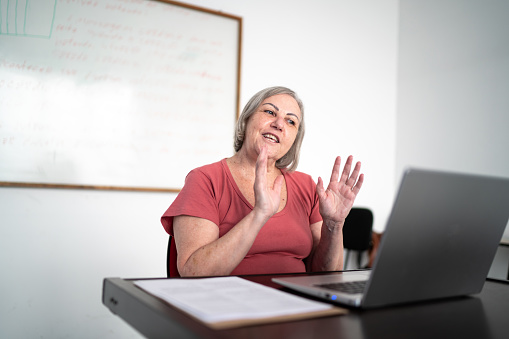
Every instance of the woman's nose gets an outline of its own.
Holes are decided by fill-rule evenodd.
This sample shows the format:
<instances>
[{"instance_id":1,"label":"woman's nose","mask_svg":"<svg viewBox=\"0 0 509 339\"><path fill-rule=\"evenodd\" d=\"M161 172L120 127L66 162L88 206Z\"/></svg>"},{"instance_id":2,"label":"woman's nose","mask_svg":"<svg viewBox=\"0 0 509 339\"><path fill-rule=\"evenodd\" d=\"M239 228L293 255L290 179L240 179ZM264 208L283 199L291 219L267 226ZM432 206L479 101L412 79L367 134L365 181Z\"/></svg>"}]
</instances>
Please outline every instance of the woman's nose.
<instances>
[{"instance_id":1,"label":"woman's nose","mask_svg":"<svg viewBox=\"0 0 509 339\"><path fill-rule=\"evenodd\" d=\"M272 123L271 126L281 131L283 129L284 123L284 119L280 117L276 117Z\"/></svg>"}]
</instances>

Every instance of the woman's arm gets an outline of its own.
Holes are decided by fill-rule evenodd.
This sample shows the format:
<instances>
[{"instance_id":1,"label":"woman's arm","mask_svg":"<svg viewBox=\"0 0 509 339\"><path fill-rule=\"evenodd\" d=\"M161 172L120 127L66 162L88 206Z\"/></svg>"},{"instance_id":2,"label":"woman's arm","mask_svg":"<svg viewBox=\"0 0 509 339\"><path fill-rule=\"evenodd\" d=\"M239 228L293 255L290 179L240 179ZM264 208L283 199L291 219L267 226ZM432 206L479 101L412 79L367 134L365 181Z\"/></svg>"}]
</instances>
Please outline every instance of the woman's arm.
<instances>
[{"instance_id":1,"label":"woman's arm","mask_svg":"<svg viewBox=\"0 0 509 339\"><path fill-rule=\"evenodd\" d=\"M319 177L317 187L317 192L319 199L320 211L323 221L310 225L313 238L313 250L308 262L308 269L312 271L320 271L343 270L343 238L342 229L345 221L361 188L364 178L363 174L359 175L361 166L360 162L357 162L354 169L350 175L353 159L350 155L340 176L341 157L337 157L332 172L330 182L326 190L323 188L323 180Z\"/></svg>"},{"instance_id":2,"label":"woman's arm","mask_svg":"<svg viewBox=\"0 0 509 339\"><path fill-rule=\"evenodd\" d=\"M254 189L255 193L255 205L252 211L248 214L228 232L223 236L219 238L219 227L212 222L205 219L188 216L175 216L173 222L173 228L178 255L177 262L177 267L181 276L198 276L229 275L245 257L254 242L256 237L261 229L271 216L276 213L279 207L281 187L284 179L281 175L276 179L272 188L267 188L267 149L263 148L257 158Z\"/></svg>"},{"instance_id":3,"label":"woman's arm","mask_svg":"<svg viewBox=\"0 0 509 339\"><path fill-rule=\"evenodd\" d=\"M178 255L177 260L177 267L181 276L205 276L228 275L235 269L249 251L259 231L267 221L257 217L255 213L251 212L229 231L223 237L219 237L219 229L214 223L208 220L200 218L188 216L176 216L173 223L175 240Z\"/></svg>"},{"instance_id":4,"label":"woman's arm","mask_svg":"<svg viewBox=\"0 0 509 339\"><path fill-rule=\"evenodd\" d=\"M326 271L335 271L343 269L343 239L342 230L335 227L330 230L321 221L310 225L313 238L313 249L310 256L306 259L307 270L311 272Z\"/></svg>"}]
</instances>

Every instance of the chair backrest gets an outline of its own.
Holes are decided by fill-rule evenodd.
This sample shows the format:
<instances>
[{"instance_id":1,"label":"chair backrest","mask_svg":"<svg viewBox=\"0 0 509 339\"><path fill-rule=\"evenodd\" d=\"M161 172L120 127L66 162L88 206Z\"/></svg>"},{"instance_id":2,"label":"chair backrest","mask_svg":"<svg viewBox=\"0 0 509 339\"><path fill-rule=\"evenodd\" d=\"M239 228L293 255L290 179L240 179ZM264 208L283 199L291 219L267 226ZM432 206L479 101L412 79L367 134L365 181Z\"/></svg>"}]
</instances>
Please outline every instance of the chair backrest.
<instances>
[{"instance_id":1,"label":"chair backrest","mask_svg":"<svg viewBox=\"0 0 509 339\"><path fill-rule=\"evenodd\" d=\"M175 242L174 238L170 235L169 238L167 250L167 276L168 278L173 277L180 277L180 275L177 268L177 254Z\"/></svg>"},{"instance_id":2,"label":"chair backrest","mask_svg":"<svg viewBox=\"0 0 509 339\"><path fill-rule=\"evenodd\" d=\"M345 221L343 228L343 243L345 249L360 251L364 251L369 249L372 239L373 214L371 210L366 208L352 208Z\"/></svg>"}]
</instances>

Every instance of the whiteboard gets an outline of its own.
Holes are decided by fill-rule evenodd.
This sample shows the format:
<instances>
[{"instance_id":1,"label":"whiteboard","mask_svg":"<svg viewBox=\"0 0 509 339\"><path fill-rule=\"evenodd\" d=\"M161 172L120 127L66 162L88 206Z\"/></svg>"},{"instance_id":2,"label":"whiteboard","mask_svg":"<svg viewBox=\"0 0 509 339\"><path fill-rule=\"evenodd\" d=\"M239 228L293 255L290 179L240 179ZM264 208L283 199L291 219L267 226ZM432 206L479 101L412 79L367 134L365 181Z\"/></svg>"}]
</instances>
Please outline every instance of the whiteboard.
<instances>
[{"instance_id":1,"label":"whiteboard","mask_svg":"<svg viewBox=\"0 0 509 339\"><path fill-rule=\"evenodd\" d=\"M193 168L219 160L233 154L233 129L238 114L242 18L170 1L75 0L0 0L0 181L3 186L37 186L174 191L182 187L186 174Z\"/></svg>"}]
</instances>

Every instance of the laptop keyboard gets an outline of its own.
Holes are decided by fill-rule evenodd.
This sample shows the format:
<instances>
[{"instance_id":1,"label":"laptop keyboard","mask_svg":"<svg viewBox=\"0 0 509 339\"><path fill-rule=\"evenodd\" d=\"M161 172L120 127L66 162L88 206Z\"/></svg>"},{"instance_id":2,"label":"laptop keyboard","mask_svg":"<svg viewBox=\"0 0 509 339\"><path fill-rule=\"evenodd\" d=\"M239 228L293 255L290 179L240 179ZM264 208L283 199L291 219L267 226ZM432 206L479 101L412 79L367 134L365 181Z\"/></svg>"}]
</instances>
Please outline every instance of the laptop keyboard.
<instances>
[{"instance_id":1,"label":"laptop keyboard","mask_svg":"<svg viewBox=\"0 0 509 339\"><path fill-rule=\"evenodd\" d=\"M354 281L350 282L342 282L334 283L318 284L314 286L319 287L320 287L329 289L345 293L351 294L355 294L362 293L364 290L367 281Z\"/></svg>"}]
</instances>

